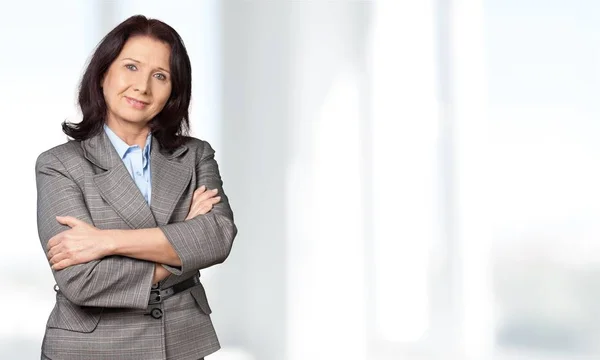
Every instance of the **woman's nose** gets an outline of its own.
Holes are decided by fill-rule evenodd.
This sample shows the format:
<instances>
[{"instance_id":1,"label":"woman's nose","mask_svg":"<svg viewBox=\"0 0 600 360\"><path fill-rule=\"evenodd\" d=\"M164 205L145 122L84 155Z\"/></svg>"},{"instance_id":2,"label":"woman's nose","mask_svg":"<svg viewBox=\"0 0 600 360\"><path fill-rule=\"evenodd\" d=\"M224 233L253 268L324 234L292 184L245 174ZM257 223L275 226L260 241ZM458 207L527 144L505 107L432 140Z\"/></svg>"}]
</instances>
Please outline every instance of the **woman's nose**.
<instances>
[{"instance_id":1,"label":"woman's nose","mask_svg":"<svg viewBox=\"0 0 600 360\"><path fill-rule=\"evenodd\" d=\"M139 92L143 94L147 94L149 90L149 77L147 76L140 76L137 80L134 86L134 90Z\"/></svg>"}]
</instances>

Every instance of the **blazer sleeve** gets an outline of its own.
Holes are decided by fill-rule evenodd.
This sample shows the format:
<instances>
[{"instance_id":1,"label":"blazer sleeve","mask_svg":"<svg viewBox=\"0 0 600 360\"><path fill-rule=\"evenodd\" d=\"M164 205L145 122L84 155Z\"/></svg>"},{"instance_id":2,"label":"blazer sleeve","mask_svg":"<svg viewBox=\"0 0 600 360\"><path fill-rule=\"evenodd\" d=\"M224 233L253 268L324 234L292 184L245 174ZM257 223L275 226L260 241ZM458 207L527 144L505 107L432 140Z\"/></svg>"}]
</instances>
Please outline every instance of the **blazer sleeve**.
<instances>
[{"instance_id":1,"label":"blazer sleeve","mask_svg":"<svg viewBox=\"0 0 600 360\"><path fill-rule=\"evenodd\" d=\"M199 140L201 144L196 154L196 172L198 180L196 186L198 188L203 185L208 189L218 188L218 194L221 198L220 202L214 205L212 210L207 213L185 221L167 224L159 227L163 232L182 262L180 267L162 265L176 276L187 272L206 268L224 261L230 253L237 230L228 198L223 190L223 183L220 176L218 165L214 156L215 152L208 142Z\"/></svg>"},{"instance_id":2,"label":"blazer sleeve","mask_svg":"<svg viewBox=\"0 0 600 360\"><path fill-rule=\"evenodd\" d=\"M53 275L60 290L66 298L77 305L85 306L131 308L143 309L147 308L154 271L154 263L120 256L110 256L102 259L68 267L58 271L53 271ZM80 188L70 175L63 163L53 154L48 151L41 154L36 161L37 209L38 234L45 253L47 252L47 243L54 235L71 228L57 222L55 216L72 216L93 225L91 217L84 200L83 194Z\"/></svg>"}]
</instances>

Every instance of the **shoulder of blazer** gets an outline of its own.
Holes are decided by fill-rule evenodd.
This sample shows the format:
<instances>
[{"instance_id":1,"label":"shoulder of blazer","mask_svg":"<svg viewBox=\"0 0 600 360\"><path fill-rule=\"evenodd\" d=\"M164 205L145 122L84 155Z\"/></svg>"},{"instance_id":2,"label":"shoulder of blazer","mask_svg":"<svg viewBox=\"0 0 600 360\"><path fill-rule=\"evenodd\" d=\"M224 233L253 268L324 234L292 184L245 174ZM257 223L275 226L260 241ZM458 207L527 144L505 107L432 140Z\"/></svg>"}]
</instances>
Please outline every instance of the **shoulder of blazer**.
<instances>
[{"instance_id":1,"label":"shoulder of blazer","mask_svg":"<svg viewBox=\"0 0 600 360\"><path fill-rule=\"evenodd\" d=\"M184 146L186 146L189 150L189 154L193 154L197 157L199 157L203 156L203 155L206 150L211 148L210 144L206 141L201 139L189 136L185 136Z\"/></svg>"},{"instance_id":2,"label":"shoulder of blazer","mask_svg":"<svg viewBox=\"0 0 600 360\"><path fill-rule=\"evenodd\" d=\"M183 137L185 138L184 145L194 151L202 151L205 145L206 141L194 137L188 136Z\"/></svg>"},{"instance_id":3,"label":"shoulder of blazer","mask_svg":"<svg viewBox=\"0 0 600 360\"><path fill-rule=\"evenodd\" d=\"M84 155L79 142L74 140L70 140L65 143L53 147L41 153L36 160L36 173L44 168L50 168L63 173L77 183L82 178L83 174L79 169L81 169L81 163L85 160Z\"/></svg>"},{"instance_id":4,"label":"shoulder of blazer","mask_svg":"<svg viewBox=\"0 0 600 360\"><path fill-rule=\"evenodd\" d=\"M69 140L62 144L58 145L46 150L39 154L37 158L36 163L42 161L50 155L51 155L57 159L66 166L68 164L74 160L83 159L83 152L80 146L78 141L73 140Z\"/></svg>"}]
</instances>

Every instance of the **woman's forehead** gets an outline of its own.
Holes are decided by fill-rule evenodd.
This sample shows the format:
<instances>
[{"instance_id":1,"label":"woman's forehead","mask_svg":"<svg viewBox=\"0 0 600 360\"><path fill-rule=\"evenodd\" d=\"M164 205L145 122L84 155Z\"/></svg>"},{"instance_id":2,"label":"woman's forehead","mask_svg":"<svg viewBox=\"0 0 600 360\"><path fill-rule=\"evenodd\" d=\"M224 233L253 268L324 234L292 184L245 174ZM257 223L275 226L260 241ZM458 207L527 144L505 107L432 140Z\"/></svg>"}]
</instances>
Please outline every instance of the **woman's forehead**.
<instances>
[{"instance_id":1,"label":"woman's forehead","mask_svg":"<svg viewBox=\"0 0 600 360\"><path fill-rule=\"evenodd\" d=\"M170 47L166 43L147 36L133 36L128 39L119 55L118 59L123 59L127 58L155 67L161 67L168 70L170 62Z\"/></svg>"}]
</instances>

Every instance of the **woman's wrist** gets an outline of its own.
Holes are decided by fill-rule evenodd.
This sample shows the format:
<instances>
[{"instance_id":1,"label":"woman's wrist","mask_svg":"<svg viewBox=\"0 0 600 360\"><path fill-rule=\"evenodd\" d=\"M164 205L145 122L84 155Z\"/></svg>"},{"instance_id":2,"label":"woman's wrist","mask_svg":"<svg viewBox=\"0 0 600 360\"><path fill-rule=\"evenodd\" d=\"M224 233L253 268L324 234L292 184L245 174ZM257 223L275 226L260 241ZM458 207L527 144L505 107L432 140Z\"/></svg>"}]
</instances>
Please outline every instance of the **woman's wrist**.
<instances>
[{"instance_id":1,"label":"woman's wrist","mask_svg":"<svg viewBox=\"0 0 600 360\"><path fill-rule=\"evenodd\" d=\"M108 230L100 230L105 234L104 249L104 256L118 255L119 243L118 238L120 230L106 229Z\"/></svg>"}]
</instances>

